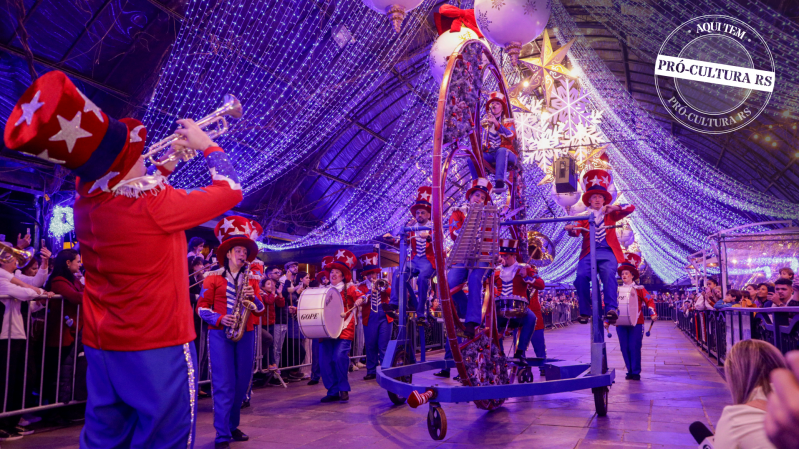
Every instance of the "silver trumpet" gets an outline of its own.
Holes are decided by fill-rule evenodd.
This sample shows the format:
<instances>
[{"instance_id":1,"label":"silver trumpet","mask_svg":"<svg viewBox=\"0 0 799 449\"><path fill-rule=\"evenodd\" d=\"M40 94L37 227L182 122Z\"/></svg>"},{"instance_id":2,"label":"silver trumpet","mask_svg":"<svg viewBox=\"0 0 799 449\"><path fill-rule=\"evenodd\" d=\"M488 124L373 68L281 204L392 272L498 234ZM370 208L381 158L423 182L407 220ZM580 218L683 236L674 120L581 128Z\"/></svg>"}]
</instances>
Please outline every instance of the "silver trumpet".
<instances>
[{"instance_id":1,"label":"silver trumpet","mask_svg":"<svg viewBox=\"0 0 799 449\"><path fill-rule=\"evenodd\" d=\"M212 140L227 132L229 127L225 116L238 119L243 115L243 109L239 100L231 94L224 95L224 103L222 106L205 117L195 122L201 129L206 130L208 135ZM157 166L161 166L177 160L187 161L197 156L198 151L194 149L183 147L179 147L169 156L163 160L155 160L154 156L166 149L183 137L175 133L161 140L150 146L148 152L144 155L153 164ZM213 126L216 125L213 129L207 130Z\"/></svg>"}]
</instances>

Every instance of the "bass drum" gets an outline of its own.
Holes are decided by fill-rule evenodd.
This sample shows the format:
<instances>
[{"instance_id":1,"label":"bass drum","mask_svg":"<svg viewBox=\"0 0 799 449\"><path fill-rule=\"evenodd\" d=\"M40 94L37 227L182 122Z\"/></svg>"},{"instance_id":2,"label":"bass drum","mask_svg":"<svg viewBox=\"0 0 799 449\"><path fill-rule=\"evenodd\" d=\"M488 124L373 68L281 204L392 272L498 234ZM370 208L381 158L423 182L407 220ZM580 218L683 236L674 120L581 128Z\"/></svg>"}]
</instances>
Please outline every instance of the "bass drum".
<instances>
[{"instance_id":1,"label":"bass drum","mask_svg":"<svg viewBox=\"0 0 799 449\"><path fill-rule=\"evenodd\" d=\"M344 304L340 293L335 287L319 287L304 290L300 296L298 304L297 317L301 332L307 339L332 338L338 338L343 330L345 319L341 316L344 312Z\"/></svg>"},{"instance_id":2,"label":"bass drum","mask_svg":"<svg viewBox=\"0 0 799 449\"><path fill-rule=\"evenodd\" d=\"M639 303L635 286L625 286L623 285L619 287L618 294L618 308L619 316L615 324L617 326L635 326L638 320L639 314Z\"/></svg>"}]
</instances>

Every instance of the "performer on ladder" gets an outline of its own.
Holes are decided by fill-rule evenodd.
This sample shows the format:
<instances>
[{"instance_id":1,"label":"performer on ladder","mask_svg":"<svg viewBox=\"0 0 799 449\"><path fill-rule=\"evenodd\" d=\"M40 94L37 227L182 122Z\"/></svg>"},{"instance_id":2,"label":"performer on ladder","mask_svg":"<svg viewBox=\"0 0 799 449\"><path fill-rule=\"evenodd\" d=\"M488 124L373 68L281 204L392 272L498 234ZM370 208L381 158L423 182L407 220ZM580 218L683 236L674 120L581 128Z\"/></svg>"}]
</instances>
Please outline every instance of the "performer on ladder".
<instances>
[{"instance_id":1,"label":"performer on ladder","mask_svg":"<svg viewBox=\"0 0 799 449\"><path fill-rule=\"evenodd\" d=\"M383 361L391 335L393 318L387 315L385 305L389 302L390 288L386 280L378 281L381 271L378 252L366 253L360 258L363 268L362 273L365 278L364 282L358 287L366 301L362 308L362 317L364 321L366 365L367 373L363 380L367 381L376 379L376 369ZM386 286L382 290L378 284Z\"/></svg>"},{"instance_id":2,"label":"performer on ladder","mask_svg":"<svg viewBox=\"0 0 799 449\"><path fill-rule=\"evenodd\" d=\"M460 264L453 266L447 274L448 285L451 291L468 281L468 298L462 289L452 295L452 299L458 306L458 310L464 308L463 304L465 303L465 316L461 316L465 321L465 338L472 339L475 335L475 330L482 321L482 292L483 280L491 268L488 263L481 262L478 268L468 268ZM461 230L464 225L471 204L488 204L493 185L485 178L479 178L472 181L471 186L466 193L467 204L451 213L449 223L450 236L454 242L460 237Z\"/></svg>"},{"instance_id":3,"label":"performer on ladder","mask_svg":"<svg viewBox=\"0 0 799 449\"><path fill-rule=\"evenodd\" d=\"M349 355L355 332L355 321L357 317L357 308L361 306L366 302L361 291L351 283L352 271L356 263L356 256L350 250L340 249L335 253L333 261L327 267L330 273L331 285L339 291L344 303L344 308L346 312L344 329L337 339L327 338L320 340L320 356L319 360L322 380L328 391L325 397L320 400L324 403L348 401L351 388L348 381Z\"/></svg>"},{"instance_id":4,"label":"performer on ladder","mask_svg":"<svg viewBox=\"0 0 799 449\"><path fill-rule=\"evenodd\" d=\"M259 249L251 236L254 230L250 220L239 216L227 216L217 223L215 232L221 243L215 252L221 268L212 272L205 278L202 291L197 306L197 313L209 326L209 353L211 372L212 393L214 404L214 426L216 430L215 449L229 448L229 441L246 441L250 438L239 429L241 406L248 391L253 371L254 345L256 316L261 316L266 308L261 301L258 280L248 276L249 265L256 257ZM243 332L243 336L234 338L231 334L234 330ZM245 318L245 310L251 311Z\"/></svg>"},{"instance_id":5,"label":"performer on ladder","mask_svg":"<svg viewBox=\"0 0 799 449\"><path fill-rule=\"evenodd\" d=\"M136 447L193 447L196 422L196 367L195 335L189 298L186 231L224 213L243 199L238 179L225 153L191 120L179 120L181 139L174 144L203 152L212 175L212 185L190 191L171 188L166 179L178 162L161 165L158 172L147 176L143 156L146 128L136 119L113 120L94 104L61 71L52 71L35 80L15 106L7 122L4 136L6 147L64 166L77 175L77 199L74 207L75 227L85 271L85 288L82 314L86 361L88 365L86 418L79 445L83 448ZM147 385L147 394L130 386Z\"/></svg>"},{"instance_id":6,"label":"performer on ladder","mask_svg":"<svg viewBox=\"0 0 799 449\"><path fill-rule=\"evenodd\" d=\"M426 299L430 280L435 275L435 261L432 244L431 231L415 231L408 234L411 245L411 259L410 266L406 265L406 273L399 273L398 269L392 284L395 286L390 297L390 308L397 310L399 306L399 288L400 276L406 285L405 291L411 295L407 310L416 309L418 321L421 325L427 315ZM432 226L430 221L432 206L432 187L428 186L418 187L417 199L414 205L410 207L410 212L414 217L418 226ZM417 276L418 293L414 299L409 282L410 277ZM403 234L399 238L406 238Z\"/></svg>"},{"instance_id":7,"label":"performer on ladder","mask_svg":"<svg viewBox=\"0 0 799 449\"><path fill-rule=\"evenodd\" d=\"M613 197L608 190L611 182L610 174L606 170L596 169L587 172L584 177L586 190L582 197L582 202L589 207L589 212L594 212L596 228L595 234L597 271L604 292L605 318L610 324L614 324L618 316L617 284L615 275L618 264L625 260L614 228L607 232L605 228L613 226L635 210L634 205L610 205ZM586 324L590 321L592 307L590 290L591 274L589 230L588 220L583 220L574 225L570 224L565 226L570 236L583 238L582 247L574 283L578 297L580 312L579 323ZM580 227L587 230L574 229Z\"/></svg>"},{"instance_id":8,"label":"performer on ladder","mask_svg":"<svg viewBox=\"0 0 799 449\"><path fill-rule=\"evenodd\" d=\"M642 345L644 333L643 327L645 322L644 313L644 308L648 306L651 319L656 320L657 316L653 299L647 290L642 286L634 284L639 278L638 266L642 260L639 255L627 252L625 261L620 264L618 272L624 287L631 287L636 289L638 304L638 317L634 326L625 326L617 325L616 329L622 353L628 373L624 377L628 380L640 380L642 353Z\"/></svg>"},{"instance_id":9,"label":"performer on ladder","mask_svg":"<svg viewBox=\"0 0 799 449\"><path fill-rule=\"evenodd\" d=\"M518 247L518 240L512 239L500 239L500 255L502 259L502 267L496 270L495 278L497 297L527 299L528 284L533 283L536 270L527 264L521 264L517 261ZM497 324L500 330L507 328L512 329L521 329L516 342L516 350L514 354L517 365L527 366L526 351L531 340L537 323L537 318L534 312L527 306L524 315L509 320L497 315Z\"/></svg>"},{"instance_id":10,"label":"performer on ladder","mask_svg":"<svg viewBox=\"0 0 799 449\"><path fill-rule=\"evenodd\" d=\"M514 143L516 136L515 125L513 119L509 117L509 111L507 101L504 95L498 91L490 93L486 105L486 113L483 119L483 125L486 129L482 141L483 155L477 155L495 167L495 193L501 193L507 190L507 173L509 165L514 166L517 161L517 155ZM473 181L479 177L474 161L470 158L468 164Z\"/></svg>"}]
</instances>

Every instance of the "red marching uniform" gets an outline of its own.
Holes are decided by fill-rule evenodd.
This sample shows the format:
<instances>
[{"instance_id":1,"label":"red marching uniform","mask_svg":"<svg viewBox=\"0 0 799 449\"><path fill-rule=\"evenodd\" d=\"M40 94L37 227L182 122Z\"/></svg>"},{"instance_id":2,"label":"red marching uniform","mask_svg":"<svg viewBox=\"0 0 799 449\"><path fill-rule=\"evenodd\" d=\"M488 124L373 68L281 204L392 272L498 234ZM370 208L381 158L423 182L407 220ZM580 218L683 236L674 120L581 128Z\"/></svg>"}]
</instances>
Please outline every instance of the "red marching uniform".
<instances>
[{"instance_id":1,"label":"red marching uniform","mask_svg":"<svg viewBox=\"0 0 799 449\"><path fill-rule=\"evenodd\" d=\"M656 319L654 312L655 304L650 294L643 286L635 285L636 292L638 300L638 318L634 326L616 326L617 334L619 339L620 347L627 369L626 379L631 380L640 380L643 336L644 332L643 327L645 320L644 315L644 311L646 307L650 308L652 312L652 320ZM619 267L617 271L620 277L623 271L630 271L634 282L639 276L638 266L642 259L636 254L628 253L623 263Z\"/></svg>"},{"instance_id":2,"label":"red marching uniform","mask_svg":"<svg viewBox=\"0 0 799 449\"><path fill-rule=\"evenodd\" d=\"M388 281L378 279L372 282L371 277L380 275L381 269L379 262L379 255L376 251L361 256L362 274L368 279L357 287L367 300L361 307L364 327L364 336L367 374L363 380L371 380L376 378L376 367L382 363L391 335L391 324L394 319L387 315L386 305L390 302L390 286L386 287L385 291L372 292L376 288L375 283ZM377 293L374 301L372 293Z\"/></svg>"}]
</instances>

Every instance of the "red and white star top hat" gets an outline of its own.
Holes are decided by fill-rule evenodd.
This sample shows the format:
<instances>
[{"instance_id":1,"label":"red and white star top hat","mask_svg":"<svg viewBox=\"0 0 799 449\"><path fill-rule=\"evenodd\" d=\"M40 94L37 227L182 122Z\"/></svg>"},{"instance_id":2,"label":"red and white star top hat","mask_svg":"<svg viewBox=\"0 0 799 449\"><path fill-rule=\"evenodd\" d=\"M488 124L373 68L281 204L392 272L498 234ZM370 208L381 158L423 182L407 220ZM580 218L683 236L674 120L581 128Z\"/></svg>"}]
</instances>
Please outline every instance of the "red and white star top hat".
<instances>
[{"instance_id":1,"label":"red and white star top hat","mask_svg":"<svg viewBox=\"0 0 799 449\"><path fill-rule=\"evenodd\" d=\"M613 199L609 189L612 182L612 177L606 170L598 169L594 169L588 171L583 178L585 185L585 191L582 197L582 202L587 206L591 205L589 203L591 196L597 194L601 194L605 200L605 205L610 205Z\"/></svg>"},{"instance_id":2,"label":"red and white star top hat","mask_svg":"<svg viewBox=\"0 0 799 449\"><path fill-rule=\"evenodd\" d=\"M345 282L350 282L351 278L352 272L357 263L357 258L351 251L344 249L339 249L333 256L334 260L329 265L327 269L329 271L336 269L342 272Z\"/></svg>"},{"instance_id":3,"label":"red and white star top hat","mask_svg":"<svg viewBox=\"0 0 799 449\"><path fill-rule=\"evenodd\" d=\"M81 92L63 72L51 71L35 80L18 101L11 113L5 127L4 136L5 145L10 149L62 165L75 173L85 188L80 190L82 195L91 196L109 191L129 172L143 152L146 130L139 120L127 118L118 121L108 116Z\"/></svg>"},{"instance_id":4,"label":"red and white star top hat","mask_svg":"<svg viewBox=\"0 0 799 449\"><path fill-rule=\"evenodd\" d=\"M249 234L250 238L256 241L259 239L263 232L263 228L262 227L258 222L254 220L250 220L250 229L251 229Z\"/></svg>"},{"instance_id":5,"label":"red and white star top hat","mask_svg":"<svg viewBox=\"0 0 799 449\"><path fill-rule=\"evenodd\" d=\"M242 246L248 249L248 262L252 262L256 257L258 253L258 248L256 242L250 237L253 232L253 225L251 220L240 216L229 216L221 219L217 224L214 232L220 242L216 252L220 265L224 265L229 251L236 246Z\"/></svg>"},{"instance_id":6,"label":"red and white star top hat","mask_svg":"<svg viewBox=\"0 0 799 449\"><path fill-rule=\"evenodd\" d=\"M365 276L374 273L379 273L381 270L379 256L377 252L371 252L363 255L359 257L362 267L361 273Z\"/></svg>"},{"instance_id":7,"label":"red and white star top hat","mask_svg":"<svg viewBox=\"0 0 799 449\"><path fill-rule=\"evenodd\" d=\"M323 271L324 270L328 270L331 263L333 262L334 258L333 256L327 256L323 257L321 265Z\"/></svg>"},{"instance_id":8,"label":"red and white star top hat","mask_svg":"<svg viewBox=\"0 0 799 449\"><path fill-rule=\"evenodd\" d=\"M626 270L630 271L635 281L639 278L639 270L638 268L642 260L640 256L636 254L632 253L625 253L625 259L619 266L617 270L618 275L621 276L622 271Z\"/></svg>"},{"instance_id":9,"label":"red and white star top hat","mask_svg":"<svg viewBox=\"0 0 799 449\"><path fill-rule=\"evenodd\" d=\"M415 216L416 210L421 209L427 210L428 213L431 213L432 207L432 186L422 186L418 188L417 197L415 204L410 207L410 213Z\"/></svg>"},{"instance_id":10,"label":"red and white star top hat","mask_svg":"<svg viewBox=\"0 0 799 449\"><path fill-rule=\"evenodd\" d=\"M471 181L471 185L470 189L466 193L466 199L468 202L473 192L478 190L484 192L486 196L484 203L487 204L490 198L490 194L492 190L492 185L488 179L481 177Z\"/></svg>"},{"instance_id":11,"label":"red and white star top hat","mask_svg":"<svg viewBox=\"0 0 799 449\"><path fill-rule=\"evenodd\" d=\"M501 239L499 244L500 248L500 254L505 255L518 255L518 247L519 241L515 239Z\"/></svg>"},{"instance_id":12,"label":"red and white star top hat","mask_svg":"<svg viewBox=\"0 0 799 449\"><path fill-rule=\"evenodd\" d=\"M502 104L504 113L506 117L509 116L508 107L506 99L504 95L500 91L490 92L485 104L486 111L489 111L489 107L491 102L497 101Z\"/></svg>"}]
</instances>

